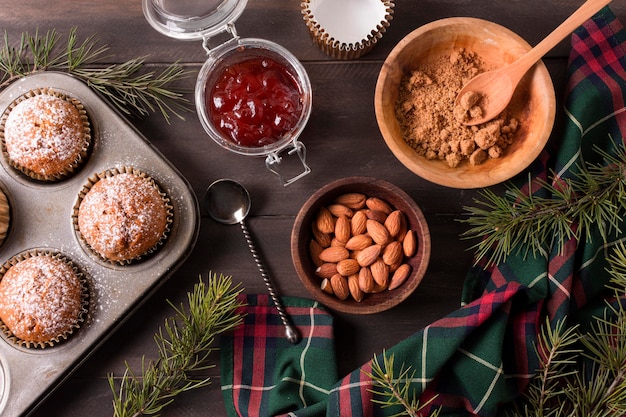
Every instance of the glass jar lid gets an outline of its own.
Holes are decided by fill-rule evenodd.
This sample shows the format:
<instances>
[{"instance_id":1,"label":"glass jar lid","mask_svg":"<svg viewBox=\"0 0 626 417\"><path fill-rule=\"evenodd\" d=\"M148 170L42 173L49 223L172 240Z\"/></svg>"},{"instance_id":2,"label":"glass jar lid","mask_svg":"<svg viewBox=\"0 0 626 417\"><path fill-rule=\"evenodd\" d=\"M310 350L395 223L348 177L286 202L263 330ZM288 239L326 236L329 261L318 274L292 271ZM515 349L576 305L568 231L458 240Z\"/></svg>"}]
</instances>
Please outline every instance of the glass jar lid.
<instances>
[{"instance_id":1,"label":"glass jar lid","mask_svg":"<svg viewBox=\"0 0 626 417\"><path fill-rule=\"evenodd\" d=\"M241 15L247 4L247 0L143 0L142 5L144 14L148 22L159 32L169 37L186 40L197 40L210 37L225 30L226 26L232 23Z\"/></svg>"}]
</instances>

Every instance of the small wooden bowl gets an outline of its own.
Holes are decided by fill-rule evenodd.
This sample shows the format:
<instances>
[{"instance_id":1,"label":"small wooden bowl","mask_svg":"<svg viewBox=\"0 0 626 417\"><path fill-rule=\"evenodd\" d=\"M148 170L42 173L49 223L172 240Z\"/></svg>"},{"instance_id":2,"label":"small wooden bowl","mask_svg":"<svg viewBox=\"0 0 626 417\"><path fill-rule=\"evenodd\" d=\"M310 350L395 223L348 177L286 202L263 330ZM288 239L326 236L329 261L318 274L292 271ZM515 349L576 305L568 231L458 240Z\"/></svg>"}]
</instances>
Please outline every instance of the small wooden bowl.
<instances>
[{"instance_id":1,"label":"small wooden bowl","mask_svg":"<svg viewBox=\"0 0 626 417\"><path fill-rule=\"evenodd\" d=\"M346 313L359 314L368 314L380 312L392 308L407 298L418 287L424 276L429 263L431 247L430 232L422 211L406 193L395 185L383 180L365 177L349 177L331 182L314 193L305 203L297 215L291 234L291 250L293 263L297 273L304 285L314 298L329 308ZM409 229L415 231L418 244L417 253L405 261L411 265L411 273L407 280L398 288L367 295L360 303L350 298L344 301L321 290L322 279L315 274L316 268L309 250L309 245L312 238L312 225L320 208L330 205L338 196L347 193L362 193L369 197L378 197L404 213Z\"/></svg>"},{"instance_id":2,"label":"small wooden bowl","mask_svg":"<svg viewBox=\"0 0 626 417\"><path fill-rule=\"evenodd\" d=\"M498 24L480 19L462 17L441 19L425 25L413 31L400 41L387 57L379 74L375 91L375 112L380 131L387 145L400 162L413 172L423 178L437 184L454 188L469 189L489 186L508 180L528 167L541 152L549 138L553 127L556 109L556 99L552 82L546 66L540 61L524 77L518 87L509 108L512 114L520 120L521 124L514 143L508 147L500 158L489 159L482 164L474 166L465 161L453 169L443 160L429 160L417 154L404 140L395 113L395 108L402 77L423 63L448 55L462 48L476 53L490 67L500 67L513 62L531 48L529 44L516 34Z\"/></svg>"}]
</instances>

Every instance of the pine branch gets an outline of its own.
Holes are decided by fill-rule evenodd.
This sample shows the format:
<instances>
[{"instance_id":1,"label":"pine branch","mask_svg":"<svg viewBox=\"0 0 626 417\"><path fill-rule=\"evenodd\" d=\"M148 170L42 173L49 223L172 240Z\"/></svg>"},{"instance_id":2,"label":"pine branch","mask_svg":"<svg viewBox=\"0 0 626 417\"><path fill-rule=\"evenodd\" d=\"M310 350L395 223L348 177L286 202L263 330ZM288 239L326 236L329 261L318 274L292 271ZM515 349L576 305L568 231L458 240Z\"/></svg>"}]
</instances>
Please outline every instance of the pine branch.
<instances>
[{"instance_id":1,"label":"pine branch","mask_svg":"<svg viewBox=\"0 0 626 417\"><path fill-rule=\"evenodd\" d=\"M511 253L521 255L525 258L530 255L547 258L551 248L555 246L561 254L565 243L571 239L591 241L591 230L597 230L605 243L610 233L620 233L620 223L626 207L626 150L621 146L616 157L597 149L605 164L579 166L578 172L573 179L552 178L549 182L538 179L533 180L529 177L528 183L529 193L511 183L506 184L506 192L501 196L487 189L482 191L479 198L474 199L476 207L463 207L470 215L457 221L468 224L470 228L460 236L465 239L480 239L471 249L476 249L475 263L485 260L487 266L504 262ZM536 190L542 190L548 197L539 196Z\"/></svg>"},{"instance_id":2,"label":"pine branch","mask_svg":"<svg viewBox=\"0 0 626 417\"><path fill-rule=\"evenodd\" d=\"M241 291L238 287L232 285L231 277L219 276L213 274L206 285L201 279L188 295L188 305L176 307L170 303L176 313L175 317L166 320L163 326L155 336L155 341L159 354L158 359L147 363L142 357L141 375L135 374L127 363L125 372L116 389L116 377L109 375L109 382L113 395L114 417L137 417L145 415L157 415L167 406L173 402L175 397L183 392L209 385L211 381L210 377L198 379L193 374L215 367L211 360L211 355L217 348L213 346L216 336L233 329L241 322L242 317L234 311L242 305L237 298Z\"/></svg>"},{"instance_id":3,"label":"pine branch","mask_svg":"<svg viewBox=\"0 0 626 417\"><path fill-rule=\"evenodd\" d=\"M565 328L564 321L558 323L552 332L548 321L543 327L537 350L540 360L540 369L521 402L517 402L514 414L517 417L543 416L568 417L602 417L626 415L626 309L624 305L626 301L626 246L621 242L615 248L613 253L607 259L610 266L607 271L611 276L611 283L607 286L615 291L614 301L607 303L603 316L594 319L587 334L581 334L576 327ZM566 358L558 361L544 360L552 355Z\"/></svg>"},{"instance_id":4,"label":"pine branch","mask_svg":"<svg viewBox=\"0 0 626 417\"><path fill-rule=\"evenodd\" d=\"M60 37L54 29L41 36L37 30L33 36L27 32L23 33L20 41L16 47L12 46L6 31L4 35L4 44L0 51L0 88L5 87L18 78L43 71L64 71L81 79L111 102L113 106L125 114L143 116L159 111L169 124L171 114L183 119L183 113L190 110L188 101L184 96L184 92L174 86L178 81L188 77L190 73L177 63L172 64L160 72L143 72L145 61L143 57L137 58L118 64L111 65L104 68L92 68L102 60L110 48L99 45L95 36L91 36L80 42L76 33L76 28L71 28L64 48L59 45Z\"/></svg>"},{"instance_id":5,"label":"pine branch","mask_svg":"<svg viewBox=\"0 0 626 417\"><path fill-rule=\"evenodd\" d=\"M372 369L371 373L364 373L371 378L375 385L370 391L375 395L382 397L382 399L373 398L373 402L381 405L382 408L399 407L402 411L388 417L396 417L406 415L412 417L424 417L422 410L430 404L435 398L431 399L425 403L420 403L416 395L416 391L411 391L411 384L415 374L410 368L406 368L402 366L397 377L394 373L394 354L388 355L383 351L383 363L381 364L377 356L374 356L372 363ZM429 415L431 417L437 417L440 412L439 408Z\"/></svg>"},{"instance_id":6,"label":"pine branch","mask_svg":"<svg viewBox=\"0 0 626 417\"><path fill-rule=\"evenodd\" d=\"M548 318L542 327L535 346L539 367L527 390L505 413L514 417L620 417L626 415L626 243L622 242L616 245L612 254L608 257L609 267L607 271L611 276L611 282L607 287L616 291L613 303L607 303L604 316L595 318L588 333L583 335L577 326L568 326L565 318L552 325ZM372 401L384 407L397 407L402 410L393 416L422 416L421 412L428 404L420 404L416 392L410 389L416 371L410 367L400 366L399 376L394 374L394 356L382 352L383 364L374 356L371 373L366 373L372 380L375 386L370 390L376 397ZM442 409L437 409L431 416L437 416ZM585 366L590 361L591 367Z\"/></svg>"},{"instance_id":7,"label":"pine branch","mask_svg":"<svg viewBox=\"0 0 626 417\"><path fill-rule=\"evenodd\" d=\"M527 401L526 406L522 410L518 409L516 415L527 417L545 417L553 415L559 416L567 406L561 400L568 389L567 379L578 372L575 367L577 363L576 359L582 351L573 347L581 338L576 326L572 327L566 327L566 320L559 320L552 329L549 320L546 320L535 347L539 360L540 367L536 377L530 385L525 396Z\"/></svg>"}]
</instances>

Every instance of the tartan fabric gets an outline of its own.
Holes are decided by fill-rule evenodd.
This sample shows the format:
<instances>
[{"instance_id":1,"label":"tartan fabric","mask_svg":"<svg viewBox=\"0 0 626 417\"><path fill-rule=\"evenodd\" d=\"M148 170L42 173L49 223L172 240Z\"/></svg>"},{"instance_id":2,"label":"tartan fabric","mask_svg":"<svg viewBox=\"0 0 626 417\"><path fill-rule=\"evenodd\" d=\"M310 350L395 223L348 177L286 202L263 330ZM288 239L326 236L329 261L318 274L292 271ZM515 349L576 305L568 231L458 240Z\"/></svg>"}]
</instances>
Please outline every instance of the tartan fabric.
<instances>
[{"instance_id":1,"label":"tartan fabric","mask_svg":"<svg viewBox=\"0 0 626 417\"><path fill-rule=\"evenodd\" d=\"M329 391L338 379L334 356L333 317L315 301L286 296L282 301L291 320L301 334L302 339L295 347L285 338L285 329L269 295L240 295L246 304L237 312L244 314L244 323L233 332L222 337L220 354L222 391L229 416L282 416L294 410L302 410L298 415L303 417L324 415L325 404Z\"/></svg>"},{"instance_id":2,"label":"tartan fabric","mask_svg":"<svg viewBox=\"0 0 626 417\"><path fill-rule=\"evenodd\" d=\"M435 397L430 408L442 407L442 416L499 416L525 388L539 365L533 347L540 328L547 318L553 322L567 316L569 321L583 324L604 305L605 285L608 279L606 257L615 243L626 238L620 234L609 236L606 245L596 233L591 240L566 242L562 252L549 248L548 258L511 256L503 264L489 268L479 265L468 270L462 297L462 307L387 350L387 354L394 354L396 367L409 366L416 372L411 386L420 394L422 402ZM575 175L577 166L585 162L602 162L594 146L610 153L615 152L615 144L622 143L626 129L626 31L607 6L572 34L572 46L568 70L569 81L564 99L565 122L563 136L554 149L546 149L529 169L532 176L546 180L553 171L557 180ZM280 407L262 409L247 407L245 400L234 401L233 377L224 380L226 408L246 406L247 412L228 415L255 416L271 416L289 411L289 416L352 416L375 417L392 415L402 410L380 407L372 402L371 381L366 375L372 367L369 361L331 386L316 382L318 396L308 402L309 406L282 398L276 400ZM267 353L274 354L272 337L243 347L243 353L236 353L235 359L254 355L267 361ZM329 375L336 371L331 350L318 354L327 361L318 363L316 372L323 372L322 365L327 366ZM547 190L528 185L528 175L521 175L517 180L527 193L547 195ZM266 373L263 386L273 386L280 376ZM626 218L620 228L626 234ZM224 350L222 358L229 358L229 350ZM255 332L253 327L245 332Z\"/></svg>"}]
</instances>

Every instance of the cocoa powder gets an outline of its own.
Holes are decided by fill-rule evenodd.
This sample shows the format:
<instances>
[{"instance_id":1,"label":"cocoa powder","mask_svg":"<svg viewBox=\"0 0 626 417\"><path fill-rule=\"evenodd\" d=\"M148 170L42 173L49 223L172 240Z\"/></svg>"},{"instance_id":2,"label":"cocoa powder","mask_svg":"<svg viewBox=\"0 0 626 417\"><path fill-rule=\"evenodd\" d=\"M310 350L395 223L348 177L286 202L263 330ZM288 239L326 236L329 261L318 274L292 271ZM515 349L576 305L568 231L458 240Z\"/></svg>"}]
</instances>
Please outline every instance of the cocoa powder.
<instances>
[{"instance_id":1,"label":"cocoa powder","mask_svg":"<svg viewBox=\"0 0 626 417\"><path fill-rule=\"evenodd\" d=\"M460 49L451 54L443 56L419 66L402 78L395 110L404 139L411 148L428 159L445 160L450 167L455 167L464 161L476 166L489 158L498 158L514 140L519 126L519 120L508 115L506 110L496 118L486 123L475 126L464 126L461 121L480 115L480 95L465 94L461 104L456 109L454 103L460 89L474 76L489 69L476 53L465 49Z\"/></svg>"}]
</instances>

